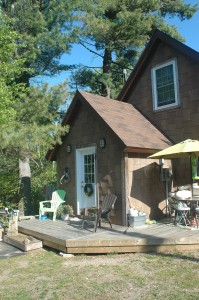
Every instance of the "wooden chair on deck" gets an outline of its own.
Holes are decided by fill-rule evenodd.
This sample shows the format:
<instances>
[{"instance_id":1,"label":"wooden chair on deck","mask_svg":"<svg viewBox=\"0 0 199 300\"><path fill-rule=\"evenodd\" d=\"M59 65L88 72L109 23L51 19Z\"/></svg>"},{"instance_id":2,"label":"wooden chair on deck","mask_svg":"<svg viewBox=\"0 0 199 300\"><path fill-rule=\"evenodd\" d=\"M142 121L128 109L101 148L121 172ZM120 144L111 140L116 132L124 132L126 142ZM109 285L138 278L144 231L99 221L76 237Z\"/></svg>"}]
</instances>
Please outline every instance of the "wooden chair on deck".
<instances>
[{"instance_id":1,"label":"wooden chair on deck","mask_svg":"<svg viewBox=\"0 0 199 300\"><path fill-rule=\"evenodd\" d=\"M89 216L89 208L85 208L83 214L82 230L84 227L84 223L86 219L90 220L94 220L94 232L96 232L98 223L99 223L99 227L101 227L101 220L103 219L107 221L110 225L111 229L112 227L111 221L109 215L117 199L117 196L113 194L109 194L105 196L100 207L101 208L98 208L92 209L93 212L92 216Z\"/></svg>"}]
</instances>

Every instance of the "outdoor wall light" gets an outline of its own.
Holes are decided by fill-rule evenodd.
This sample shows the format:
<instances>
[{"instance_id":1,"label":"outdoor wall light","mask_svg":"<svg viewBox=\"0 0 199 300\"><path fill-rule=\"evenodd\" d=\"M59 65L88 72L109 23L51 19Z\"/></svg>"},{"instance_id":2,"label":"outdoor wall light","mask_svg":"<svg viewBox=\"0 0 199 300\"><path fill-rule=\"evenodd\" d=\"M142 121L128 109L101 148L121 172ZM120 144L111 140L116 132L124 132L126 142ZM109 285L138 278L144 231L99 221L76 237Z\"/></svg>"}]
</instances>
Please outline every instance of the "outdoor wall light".
<instances>
[{"instance_id":1,"label":"outdoor wall light","mask_svg":"<svg viewBox=\"0 0 199 300\"><path fill-rule=\"evenodd\" d=\"M71 153L72 149L72 145L67 145L66 148L67 153Z\"/></svg>"},{"instance_id":2,"label":"outdoor wall light","mask_svg":"<svg viewBox=\"0 0 199 300\"><path fill-rule=\"evenodd\" d=\"M104 149L106 146L106 139L105 138L101 138L99 141L99 145L101 149Z\"/></svg>"}]
</instances>

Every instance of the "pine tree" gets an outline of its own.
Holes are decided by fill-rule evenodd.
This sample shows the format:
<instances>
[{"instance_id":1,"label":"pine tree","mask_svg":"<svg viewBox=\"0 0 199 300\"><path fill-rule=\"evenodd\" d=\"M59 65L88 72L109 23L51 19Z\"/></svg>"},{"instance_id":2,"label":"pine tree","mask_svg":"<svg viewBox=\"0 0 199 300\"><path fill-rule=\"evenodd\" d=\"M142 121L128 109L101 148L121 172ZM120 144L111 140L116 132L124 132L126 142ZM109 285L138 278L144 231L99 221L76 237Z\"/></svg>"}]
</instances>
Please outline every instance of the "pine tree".
<instances>
[{"instance_id":1,"label":"pine tree","mask_svg":"<svg viewBox=\"0 0 199 300\"><path fill-rule=\"evenodd\" d=\"M0 12L0 124L7 124L11 121L15 114L15 112L12 106L15 100L17 94L24 91L25 85L16 83L17 78L26 70L23 66L24 61L21 59L16 57L17 46L14 41L16 39L20 39L19 35L15 31L10 28L8 24L8 20Z\"/></svg>"},{"instance_id":2,"label":"pine tree","mask_svg":"<svg viewBox=\"0 0 199 300\"><path fill-rule=\"evenodd\" d=\"M13 61L23 61L23 68L22 72L18 72L16 77L12 77L12 82L8 82L7 87L9 89L11 85L24 88L17 91L13 97L7 97L11 102L9 111L12 112L13 116L9 124L1 123L0 137L3 142L1 146L4 152L17 154L19 158L19 163L22 197L25 204L25 214L31 214L30 187L30 162L42 146L52 146L52 143L61 141L61 135L68 129L60 126L57 113L58 109L66 98L66 84L51 89L46 86L31 86L31 80L39 75L47 75L51 76L64 70L68 67L61 65L59 60L62 54L70 50L70 43L72 39L70 31L71 13L65 1L27 0L1 0L2 14L9 17L9 29L17 34L13 39L15 48ZM7 112L5 112L5 120L7 117ZM13 70L17 70L15 66Z\"/></svg>"},{"instance_id":3,"label":"pine tree","mask_svg":"<svg viewBox=\"0 0 199 300\"><path fill-rule=\"evenodd\" d=\"M57 74L61 71L65 70L69 67L60 64L60 58L62 54L70 51L71 45L73 38L71 34L72 16L71 10L69 7L69 1L59 0L2 0L2 12L13 19L10 22L10 26L14 28L16 32L20 34L22 39L21 46L18 50L18 55L25 60L25 67L29 69L29 71L23 73L19 80L21 82L28 84L31 78L40 75L47 75L51 76Z\"/></svg>"},{"instance_id":4,"label":"pine tree","mask_svg":"<svg viewBox=\"0 0 199 300\"><path fill-rule=\"evenodd\" d=\"M176 27L166 23L166 17L172 17L177 16L182 21L191 18L197 9L197 5L187 4L181 0L177 1L169 0L135 0L131 1L127 0L97 0L93 1L77 1L77 12L76 16L78 20L79 30L79 42L93 54L101 58L102 62L102 66L101 70L97 69L93 71L82 67L74 74L74 80L79 84L86 87L90 86L92 91L97 92L100 90L101 95L115 97L123 84L123 70L131 71L139 54L153 33L156 28L182 41L182 37L178 32Z\"/></svg>"}]
</instances>

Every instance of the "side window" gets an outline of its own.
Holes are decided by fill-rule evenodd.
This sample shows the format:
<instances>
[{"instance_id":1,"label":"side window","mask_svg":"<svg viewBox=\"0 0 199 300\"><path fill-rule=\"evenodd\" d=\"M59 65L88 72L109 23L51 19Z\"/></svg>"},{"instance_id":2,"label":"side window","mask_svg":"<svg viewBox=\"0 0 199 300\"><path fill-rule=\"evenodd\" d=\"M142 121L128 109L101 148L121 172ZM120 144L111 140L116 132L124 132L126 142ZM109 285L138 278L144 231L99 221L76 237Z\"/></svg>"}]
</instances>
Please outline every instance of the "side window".
<instances>
[{"instance_id":1,"label":"side window","mask_svg":"<svg viewBox=\"0 0 199 300\"><path fill-rule=\"evenodd\" d=\"M175 59L167 62L163 64L160 64L151 69L152 86L153 100L153 105L154 111L162 110L162 109L175 107L179 105L179 100L178 79L177 62Z\"/></svg>"}]
</instances>

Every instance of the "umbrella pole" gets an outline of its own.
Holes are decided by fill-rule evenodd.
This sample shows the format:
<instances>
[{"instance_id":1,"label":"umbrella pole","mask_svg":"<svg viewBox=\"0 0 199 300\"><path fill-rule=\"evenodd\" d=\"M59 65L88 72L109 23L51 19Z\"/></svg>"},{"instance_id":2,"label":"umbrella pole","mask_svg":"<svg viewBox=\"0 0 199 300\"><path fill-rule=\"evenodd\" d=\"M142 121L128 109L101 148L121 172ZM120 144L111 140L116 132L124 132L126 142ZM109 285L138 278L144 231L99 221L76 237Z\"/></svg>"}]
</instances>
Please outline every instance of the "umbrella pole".
<instances>
[{"instance_id":1,"label":"umbrella pole","mask_svg":"<svg viewBox=\"0 0 199 300\"><path fill-rule=\"evenodd\" d=\"M166 186L166 216L168 216L168 180L167 179L165 184Z\"/></svg>"},{"instance_id":2,"label":"umbrella pole","mask_svg":"<svg viewBox=\"0 0 199 300\"><path fill-rule=\"evenodd\" d=\"M195 178L197 178L197 157L195 155L191 154L190 153L190 157L191 173L191 187L192 199L193 197L193 183Z\"/></svg>"}]
</instances>

